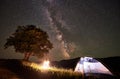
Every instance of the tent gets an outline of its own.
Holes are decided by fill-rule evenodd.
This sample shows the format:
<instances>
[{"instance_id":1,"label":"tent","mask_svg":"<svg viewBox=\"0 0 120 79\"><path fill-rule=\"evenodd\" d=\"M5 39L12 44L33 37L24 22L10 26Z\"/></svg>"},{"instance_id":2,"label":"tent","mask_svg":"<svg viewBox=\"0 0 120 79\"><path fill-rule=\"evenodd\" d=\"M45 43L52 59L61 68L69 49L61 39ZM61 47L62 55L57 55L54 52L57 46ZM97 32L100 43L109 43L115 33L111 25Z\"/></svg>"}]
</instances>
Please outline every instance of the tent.
<instances>
[{"instance_id":1,"label":"tent","mask_svg":"<svg viewBox=\"0 0 120 79\"><path fill-rule=\"evenodd\" d=\"M95 59L91 57L81 57L79 61L76 66L75 71L76 72L80 72L86 75L93 74L101 74L112 75L112 74L102 63Z\"/></svg>"}]
</instances>

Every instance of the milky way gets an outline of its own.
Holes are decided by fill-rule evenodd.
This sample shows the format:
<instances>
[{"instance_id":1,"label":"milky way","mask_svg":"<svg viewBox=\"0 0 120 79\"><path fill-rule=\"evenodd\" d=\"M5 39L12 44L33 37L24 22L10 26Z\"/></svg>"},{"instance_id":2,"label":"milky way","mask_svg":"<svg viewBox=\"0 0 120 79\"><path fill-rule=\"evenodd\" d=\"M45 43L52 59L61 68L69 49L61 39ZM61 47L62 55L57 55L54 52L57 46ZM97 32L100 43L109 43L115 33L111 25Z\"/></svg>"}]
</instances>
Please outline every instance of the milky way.
<instances>
[{"instance_id":1,"label":"milky way","mask_svg":"<svg viewBox=\"0 0 120 79\"><path fill-rule=\"evenodd\" d=\"M59 9L59 5L58 7L56 0L46 0L45 5L46 3L44 10L45 8L45 11L46 15L50 22L50 26L52 30L56 33L56 40L60 41L59 42L59 45L61 46L57 47L61 49L61 52L65 58L70 58L70 57L69 53L72 52L74 52L75 44L73 47L73 43L68 43L66 39L65 40L64 35L61 30L62 29L70 30L69 29L66 25L67 25L66 22L61 18L63 17Z\"/></svg>"},{"instance_id":2,"label":"milky way","mask_svg":"<svg viewBox=\"0 0 120 79\"><path fill-rule=\"evenodd\" d=\"M120 4L119 0L11 0L13 1L7 0L0 0L0 58L23 58L23 55L19 53L16 53L12 47L6 50L4 49L4 45L6 41L6 38L10 36L15 30L19 25L27 25L32 24L37 26L46 31L49 35L49 37L54 47L50 52L50 55L51 59L55 60L59 60L69 58L73 58L82 56L103 57L116 56L120 56L120 30L119 32L120 26L120 8L119 4Z\"/></svg>"}]
</instances>

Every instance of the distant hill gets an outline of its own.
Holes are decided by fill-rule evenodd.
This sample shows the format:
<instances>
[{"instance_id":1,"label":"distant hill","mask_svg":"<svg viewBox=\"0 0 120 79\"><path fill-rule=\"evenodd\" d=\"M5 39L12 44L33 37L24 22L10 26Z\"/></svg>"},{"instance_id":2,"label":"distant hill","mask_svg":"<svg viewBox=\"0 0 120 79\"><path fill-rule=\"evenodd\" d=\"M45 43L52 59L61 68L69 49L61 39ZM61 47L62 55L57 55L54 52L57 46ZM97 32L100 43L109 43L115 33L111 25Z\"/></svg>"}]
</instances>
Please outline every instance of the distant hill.
<instances>
[{"instance_id":1,"label":"distant hill","mask_svg":"<svg viewBox=\"0 0 120 79\"><path fill-rule=\"evenodd\" d=\"M67 60L55 61L52 62L51 65L59 68L71 69L74 70L74 68L75 68L77 63L80 59L80 57L76 58Z\"/></svg>"}]
</instances>

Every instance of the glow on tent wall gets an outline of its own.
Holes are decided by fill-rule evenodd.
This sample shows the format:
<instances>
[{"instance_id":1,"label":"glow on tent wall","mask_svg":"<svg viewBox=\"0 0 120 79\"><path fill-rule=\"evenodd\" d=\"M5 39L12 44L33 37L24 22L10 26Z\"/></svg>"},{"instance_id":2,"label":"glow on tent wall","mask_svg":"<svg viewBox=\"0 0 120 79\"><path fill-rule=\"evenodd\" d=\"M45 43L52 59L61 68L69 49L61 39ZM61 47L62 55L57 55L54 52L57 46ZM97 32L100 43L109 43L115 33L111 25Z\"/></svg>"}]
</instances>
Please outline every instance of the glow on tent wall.
<instances>
[{"instance_id":1,"label":"glow on tent wall","mask_svg":"<svg viewBox=\"0 0 120 79\"><path fill-rule=\"evenodd\" d=\"M81 57L79 62L77 64L75 70L75 72L80 72L84 74L94 74L92 73L97 74L105 74L112 75L112 74L102 63L91 57Z\"/></svg>"}]
</instances>

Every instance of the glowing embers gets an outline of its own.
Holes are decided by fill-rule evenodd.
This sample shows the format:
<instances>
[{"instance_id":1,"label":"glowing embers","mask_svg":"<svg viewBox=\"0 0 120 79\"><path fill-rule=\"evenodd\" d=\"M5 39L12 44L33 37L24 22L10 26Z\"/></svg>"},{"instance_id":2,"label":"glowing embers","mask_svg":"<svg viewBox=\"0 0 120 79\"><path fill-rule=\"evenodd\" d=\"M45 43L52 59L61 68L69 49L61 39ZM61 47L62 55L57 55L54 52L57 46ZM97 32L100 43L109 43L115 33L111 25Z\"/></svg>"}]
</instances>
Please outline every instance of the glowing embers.
<instances>
[{"instance_id":1,"label":"glowing embers","mask_svg":"<svg viewBox=\"0 0 120 79\"><path fill-rule=\"evenodd\" d=\"M49 69L50 69L50 61L46 60L45 60L42 65L42 69L46 70Z\"/></svg>"}]
</instances>

